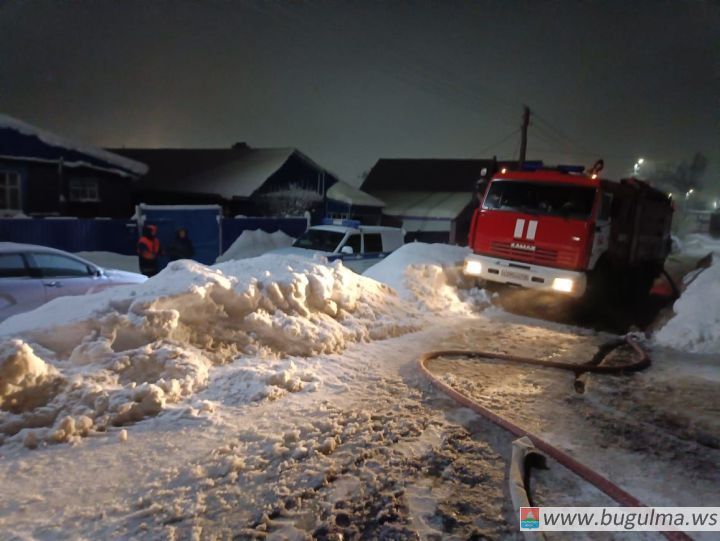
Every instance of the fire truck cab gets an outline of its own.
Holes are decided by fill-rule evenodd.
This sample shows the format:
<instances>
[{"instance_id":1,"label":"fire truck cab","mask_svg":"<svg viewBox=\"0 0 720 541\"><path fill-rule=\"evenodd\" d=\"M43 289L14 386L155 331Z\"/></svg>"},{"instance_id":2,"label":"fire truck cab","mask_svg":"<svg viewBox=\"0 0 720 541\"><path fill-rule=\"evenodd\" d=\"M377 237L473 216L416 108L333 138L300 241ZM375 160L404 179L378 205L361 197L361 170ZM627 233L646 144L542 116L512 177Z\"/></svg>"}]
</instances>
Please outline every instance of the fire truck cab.
<instances>
[{"instance_id":1,"label":"fire truck cab","mask_svg":"<svg viewBox=\"0 0 720 541\"><path fill-rule=\"evenodd\" d=\"M503 169L492 177L473 216L469 237L469 246L474 252L465 259L464 274L490 281L557 292L577 297L584 295L590 283L620 283L648 291L663 268L665 258L669 252L672 203L665 194L636 179L627 179L617 182L600 179L596 174L585 175L583 166L548 168L541 165L530 169L511 171Z\"/></svg>"}]
</instances>

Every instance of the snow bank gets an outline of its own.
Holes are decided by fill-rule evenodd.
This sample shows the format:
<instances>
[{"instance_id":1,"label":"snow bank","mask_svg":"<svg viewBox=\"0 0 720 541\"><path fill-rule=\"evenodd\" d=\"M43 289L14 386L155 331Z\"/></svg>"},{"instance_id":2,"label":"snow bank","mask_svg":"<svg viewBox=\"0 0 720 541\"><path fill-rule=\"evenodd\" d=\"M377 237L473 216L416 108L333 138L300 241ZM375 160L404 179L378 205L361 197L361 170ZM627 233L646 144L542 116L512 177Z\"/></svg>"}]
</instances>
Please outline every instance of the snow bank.
<instances>
[{"instance_id":1,"label":"snow bank","mask_svg":"<svg viewBox=\"0 0 720 541\"><path fill-rule=\"evenodd\" d=\"M418 301L424 308L440 311L448 309L462 311L469 309L474 305L487 303L488 299L484 291L476 288L474 280L467 279L462 272L462 267L465 257L471 252L468 248L443 244L431 244L417 242L404 245L379 263L366 270L363 275L388 285L395 289L402 298L409 301Z\"/></svg>"},{"instance_id":2,"label":"snow bank","mask_svg":"<svg viewBox=\"0 0 720 541\"><path fill-rule=\"evenodd\" d=\"M105 431L165 413L191 418L212 416L214 396L237 403L279 399L289 393L314 392L327 383L337 385L334 370L317 364L354 343L389 338L419 329L439 312L470 312L473 304L485 300L484 293L465 282L459 266L468 250L451 246L419 244L405 246L361 276L337 262L276 254L225 262L211 267L185 260L172 262L161 273L143 283L113 288L90 296L59 298L33 311L0 322L0 442L14 442L32 448L50 443L73 442L92 432Z\"/></svg>"},{"instance_id":3,"label":"snow bank","mask_svg":"<svg viewBox=\"0 0 720 541\"><path fill-rule=\"evenodd\" d=\"M0 346L0 409L8 411L21 411L43 405L48 401L52 388L60 379L58 371L35 355L32 349L26 344L19 340L12 340Z\"/></svg>"},{"instance_id":4,"label":"snow bank","mask_svg":"<svg viewBox=\"0 0 720 541\"><path fill-rule=\"evenodd\" d=\"M720 239L716 239L707 234L696 233L692 234L688 234L683 240L682 245L682 252L691 256L703 256L711 253L720 254Z\"/></svg>"},{"instance_id":5,"label":"snow bank","mask_svg":"<svg viewBox=\"0 0 720 541\"><path fill-rule=\"evenodd\" d=\"M228 249L227 251L217 258L216 262L219 263L234 260L250 258L259 256L277 248L282 248L292 245L295 239L279 230L272 233L268 233L260 229L255 230L244 230Z\"/></svg>"},{"instance_id":6,"label":"snow bank","mask_svg":"<svg viewBox=\"0 0 720 541\"><path fill-rule=\"evenodd\" d=\"M666 323L655 335L655 341L661 345L693 353L720 353L720 257L715 255L711 266L697 275L696 279L690 283L680 298L675 303L673 309L676 315Z\"/></svg>"},{"instance_id":7,"label":"snow bank","mask_svg":"<svg viewBox=\"0 0 720 541\"><path fill-rule=\"evenodd\" d=\"M70 441L92 430L105 430L154 416L182 401L191 416L205 409L190 399L207 385L211 369L243 357L238 378L246 382L235 389L237 400L273 399L287 392L312 391L321 384L311 372L298 371L292 362L277 360L284 356L306 356L339 352L352 343L395 336L415 329L412 309L385 285L363 277L337 263L328 265L300 257L269 255L207 267L191 261L177 261L143 284L116 288L94 295L58 299L34 311L13 317L0 324L0 433L33 447L43 442Z\"/></svg>"}]
</instances>

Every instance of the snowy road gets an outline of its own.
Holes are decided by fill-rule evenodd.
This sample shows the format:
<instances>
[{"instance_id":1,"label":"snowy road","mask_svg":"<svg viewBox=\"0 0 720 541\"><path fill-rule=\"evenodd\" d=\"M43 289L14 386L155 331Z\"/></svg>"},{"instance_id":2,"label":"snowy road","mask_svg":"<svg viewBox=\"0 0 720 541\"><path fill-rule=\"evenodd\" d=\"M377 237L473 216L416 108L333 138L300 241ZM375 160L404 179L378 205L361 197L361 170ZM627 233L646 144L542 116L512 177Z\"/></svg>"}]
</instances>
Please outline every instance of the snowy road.
<instances>
[{"instance_id":1,"label":"snowy road","mask_svg":"<svg viewBox=\"0 0 720 541\"><path fill-rule=\"evenodd\" d=\"M209 268L181 261L138 288L120 289L85 298L65 299L0 326L0 539L348 539L520 539L506 484L512 436L438 394L418 373L415 361L424 351L468 347L544 358L585 360L608 335L508 314L488 306L485 294L463 281L456 268L435 263L464 255L461 248L418 245L403 250L406 260L376 268L377 278L392 283L396 291L341 267L293 259L261 258ZM715 389L720 373L712 356L684 356L658 349L654 368L627 379L591 377L584 395L572 395L567 374L453 360L438 360L433 367L465 392L528 425L651 504L706 505L718 500L718 434ZM533 474L533 493L540 504L611 505L609 499L553 462L549 470ZM579 539L576 534L551 539Z\"/></svg>"},{"instance_id":2,"label":"snowy road","mask_svg":"<svg viewBox=\"0 0 720 541\"><path fill-rule=\"evenodd\" d=\"M341 354L310 360L317 363L319 377L327 381L321 402L311 393L290 393L274 401L235 403L232 394L211 384L197 397L211 404L212 413L167 410L157 417L133 425L128 442L120 442L113 432L84 440L76 446L57 445L32 454L4 454L0 474L2 487L3 530L42 539L110 538L187 539L277 538L304 539L308 534L318 538L351 538L363 531L367 538L404 539L462 538L519 539L507 490L507 465L512 437L436 393L416 372L415 361L422 351L482 343L495 345L497 350L546 351L549 357L585 358L601 337L531 323L525 326L520 318L498 314L491 318L455 318L427 330L384 341L355 345ZM546 385L557 385L558 378L537 379L535 374L506 374L510 381L493 378L492 403L524 412L523 421L539 429L547 425L535 399ZM537 473L534 490L540 504L608 505L611 501L554 463L550 471ZM569 436L555 425L555 439ZM217 374L217 379L227 384L228 374ZM519 380L531 380L529 385L514 385ZM518 320L509 328L506 318Z\"/></svg>"}]
</instances>

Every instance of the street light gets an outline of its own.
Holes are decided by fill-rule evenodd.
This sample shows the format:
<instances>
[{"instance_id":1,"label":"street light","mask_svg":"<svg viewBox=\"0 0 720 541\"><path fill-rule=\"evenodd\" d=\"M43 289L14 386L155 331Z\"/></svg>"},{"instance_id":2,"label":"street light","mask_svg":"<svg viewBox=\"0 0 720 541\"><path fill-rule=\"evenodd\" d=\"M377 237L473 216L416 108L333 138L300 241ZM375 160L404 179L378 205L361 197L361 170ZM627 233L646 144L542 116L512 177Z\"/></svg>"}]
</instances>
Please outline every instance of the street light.
<instances>
[{"instance_id":1,"label":"street light","mask_svg":"<svg viewBox=\"0 0 720 541\"><path fill-rule=\"evenodd\" d=\"M690 188L686 193L685 195L685 199L683 207L683 212L686 213L688 209L688 202L690 195L694 192L694 188Z\"/></svg>"},{"instance_id":2,"label":"street light","mask_svg":"<svg viewBox=\"0 0 720 541\"><path fill-rule=\"evenodd\" d=\"M644 158L640 157L636 162L633 167L633 173L638 175L640 167L644 162L645 161Z\"/></svg>"}]
</instances>

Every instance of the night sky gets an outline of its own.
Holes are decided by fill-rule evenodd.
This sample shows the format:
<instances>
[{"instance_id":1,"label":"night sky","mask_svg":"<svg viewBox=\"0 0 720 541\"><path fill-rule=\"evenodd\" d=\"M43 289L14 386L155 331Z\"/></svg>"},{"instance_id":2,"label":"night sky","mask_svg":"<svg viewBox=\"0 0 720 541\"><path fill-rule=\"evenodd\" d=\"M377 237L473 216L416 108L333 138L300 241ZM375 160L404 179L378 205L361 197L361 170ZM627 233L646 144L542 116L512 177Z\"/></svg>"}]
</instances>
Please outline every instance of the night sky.
<instances>
[{"instance_id":1,"label":"night sky","mask_svg":"<svg viewBox=\"0 0 720 541\"><path fill-rule=\"evenodd\" d=\"M0 111L57 133L101 146L226 147L239 140L254 146L294 146L353 183L381 157L516 157L522 104L527 103L535 112L530 129L528 157L554 162L590 163L604 156L609 177L627 173L637 157L644 156L650 165L690 158L698 150L711 160L705 181L720 184L720 3L695 1L600 2L552 1L381 2L117 1L3 1L0 6Z\"/></svg>"}]
</instances>

